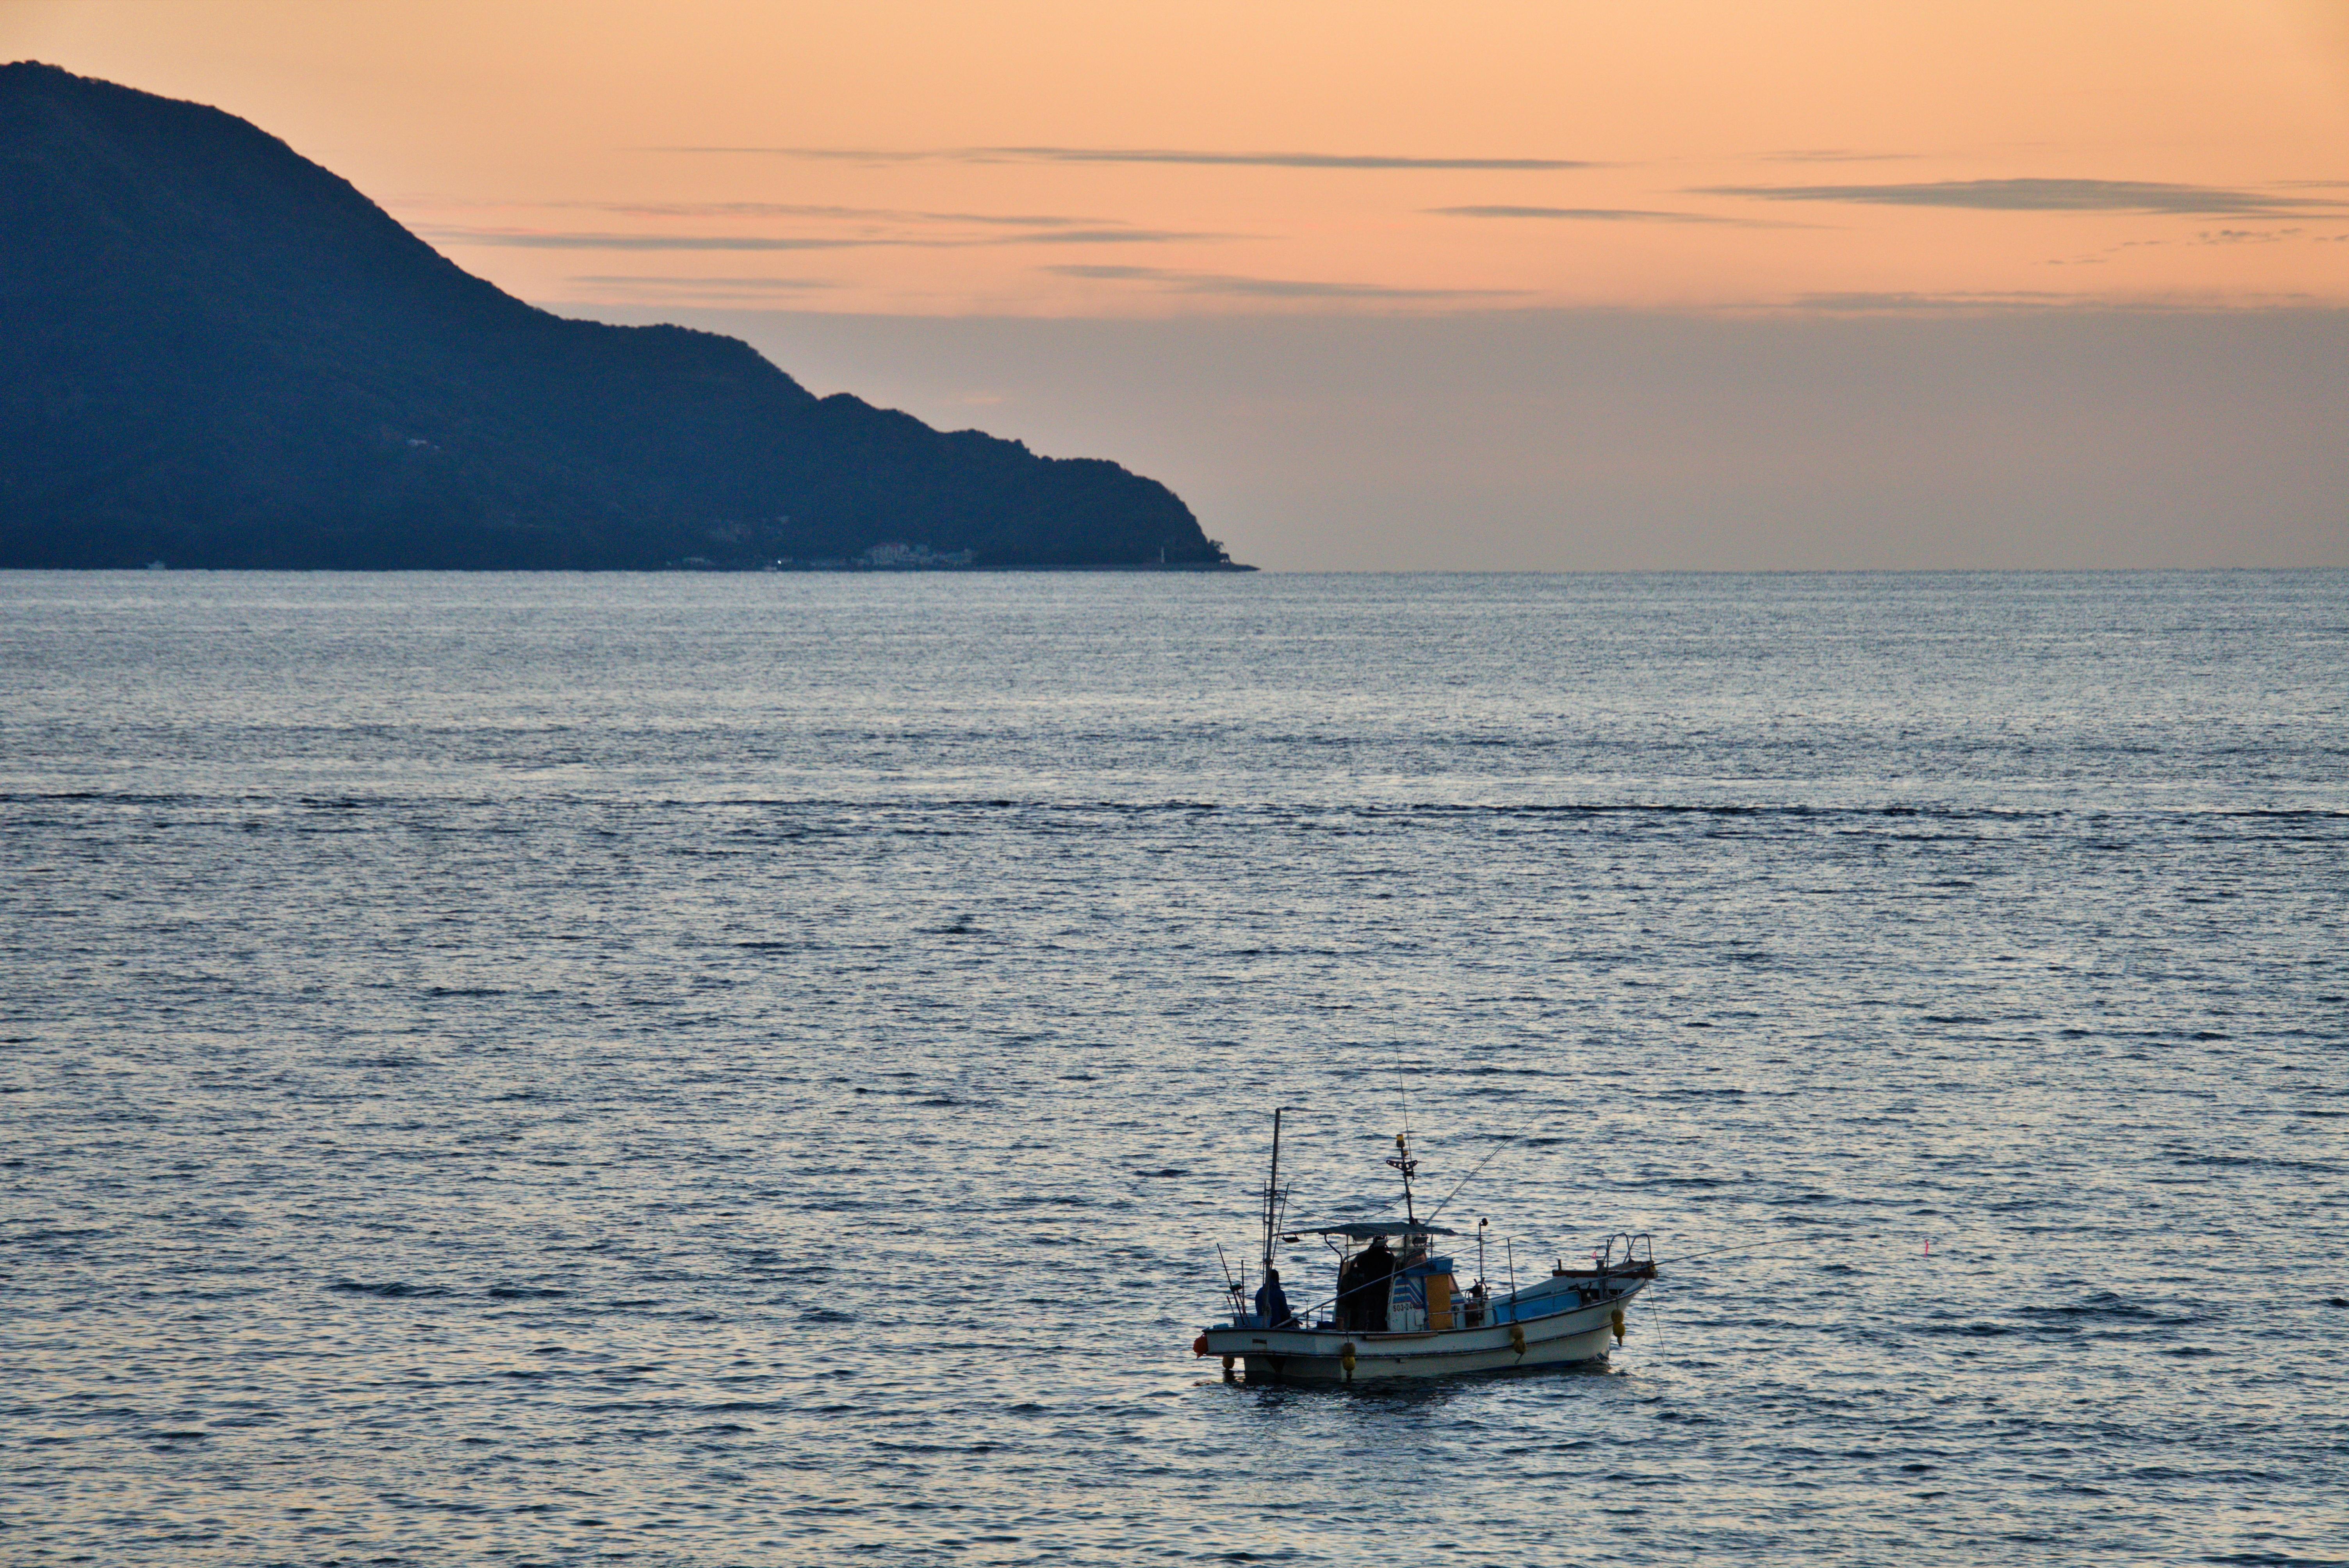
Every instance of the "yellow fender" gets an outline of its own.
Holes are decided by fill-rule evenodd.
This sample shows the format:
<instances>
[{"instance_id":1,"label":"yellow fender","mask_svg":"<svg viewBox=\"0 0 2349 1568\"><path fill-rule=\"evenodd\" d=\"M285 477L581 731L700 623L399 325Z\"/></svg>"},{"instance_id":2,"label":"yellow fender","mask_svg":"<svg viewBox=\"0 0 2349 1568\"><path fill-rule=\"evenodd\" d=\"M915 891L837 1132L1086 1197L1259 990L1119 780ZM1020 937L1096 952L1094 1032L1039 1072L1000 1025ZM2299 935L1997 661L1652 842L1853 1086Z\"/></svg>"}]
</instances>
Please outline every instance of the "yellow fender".
<instances>
[{"instance_id":1,"label":"yellow fender","mask_svg":"<svg viewBox=\"0 0 2349 1568\"><path fill-rule=\"evenodd\" d=\"M1354 1374L1357 1363L1357 1354L1355 1345L1349 1340L1342 1345L1340 1357L1342 1368L1347 1379L1350 1381Z\"/></svg>"},{"instance_id":2,"label":"yellow fender","mask_svg":"<svg viewBox=\"0 0 2349 1568\"><path fill-rule=\"evenodd\" d=\"M1622 1343L1626 1330L1626 1321L1624 1310L1618 1305L1611 1314L1611 1326L1614 1337L1619 1345Z\"/></svg>"},{"instance_id":3,"label":"yellow fender","mask_svg":"<svg viewBox=\"0 0 2349 1568\"><path fill-rule=\"evenodd\" d=\"M1521 1324L1513 1322L1510 1326L1510 1343L1515 1352L1521 1357L1526 1352L1526 1343L1525 1334Z\"/></svg>"}]
</instances>

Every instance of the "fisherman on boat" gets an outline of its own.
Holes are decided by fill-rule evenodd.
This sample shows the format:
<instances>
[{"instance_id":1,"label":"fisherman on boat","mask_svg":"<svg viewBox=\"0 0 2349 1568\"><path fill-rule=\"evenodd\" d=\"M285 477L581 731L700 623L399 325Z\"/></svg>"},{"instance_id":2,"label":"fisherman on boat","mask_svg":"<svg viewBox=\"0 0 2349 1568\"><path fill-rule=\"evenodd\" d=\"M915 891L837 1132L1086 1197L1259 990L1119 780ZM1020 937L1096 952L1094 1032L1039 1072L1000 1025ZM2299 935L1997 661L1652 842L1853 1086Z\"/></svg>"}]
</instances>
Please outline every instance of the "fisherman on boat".
<instances>
[{"instance_id":1,"label":"fisherman on boat","mask_svg":"<svg viewBox=\"0 0 2349 1568\"><path fill-rule=\"evenodd\" d=\"M1339 1270L1334 1310L1337 1328L1345 1332L1360 1332L1358 1308L1361 1301L1362 1260L1361 1253L1344 1257Z\"/></svg>"},{"instance_id":2,"label":"fisherman on boat","mask_svg":"<svg viewBox=\"0 0 2349 1568\"><path fill-rule=\"evenodd\" d=\"M1271 1329L1288 1329L1301 1327L1286 1297L1278 1269L1268 1263L1264 1272L1264 1281L1255 1295L1256 1312L1262 1326Z\"/></svg>"},{"instance_id":3,"label":"fisherman on boat","mask_svg":"<svg viewBox=\"0 0 2349 1568\"><path fill-rule=\"evenodd\" d=\"M1366 1250L1347 1261L1340 1270L1339 1312L1340 1326L1354 1333L1379 1333L1386 1331L1389 1299L1396 1262L1384 1235L1374 1235Z\"/></svg>"}]
</instances>

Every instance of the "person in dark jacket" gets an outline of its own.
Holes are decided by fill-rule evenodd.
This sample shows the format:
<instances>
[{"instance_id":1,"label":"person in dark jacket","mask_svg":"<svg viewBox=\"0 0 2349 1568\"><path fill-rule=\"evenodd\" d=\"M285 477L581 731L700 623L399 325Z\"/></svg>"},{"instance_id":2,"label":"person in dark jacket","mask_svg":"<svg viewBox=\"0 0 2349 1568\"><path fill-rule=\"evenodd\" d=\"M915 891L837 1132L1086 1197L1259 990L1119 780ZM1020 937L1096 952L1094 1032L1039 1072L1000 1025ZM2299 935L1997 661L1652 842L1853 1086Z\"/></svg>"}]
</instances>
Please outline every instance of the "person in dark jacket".
<instances>
[{"instance_id":1,"label":"person in dark jacket","mask_svg":"<svg viewBox=\"0 0 2349 1568\"><path fill-rule=\"evenodd\" d=\"M1277 1268L1267 1264L1263 1282L1255 1296L1256 1312L1264 1326L1273 1329L1296 1328L1299 1326L1286 1298Z\"/></svg>"},{"instance_id":2,"label":"person in dark jacket","mask_svg":"<svg viewBox=\"0 0 2349 1568\"><path fill-rule=\"evenodd\" d=\"M1380 1333L1386 1329L1388 1303L1395 1261L1383 1236L1374 1236L1366 1249L1349 1261L1341 1272L1340 1322L1349 1332Z\"/></svg>"},{"instance_id":3,"label":"person in dark jacket","mask_svg":"<svg viewBox=\"0 0 2349 1568\"><path fill-rule=\"evenodd\" d=\"M1335 1307L1335 1319L1338 1328L1344 1332L1359 1332L1358 1315L1361 1278L1361 1256L1355 1254L1345 1259L1339 1270Z\"/></svg>"}]
</instances>

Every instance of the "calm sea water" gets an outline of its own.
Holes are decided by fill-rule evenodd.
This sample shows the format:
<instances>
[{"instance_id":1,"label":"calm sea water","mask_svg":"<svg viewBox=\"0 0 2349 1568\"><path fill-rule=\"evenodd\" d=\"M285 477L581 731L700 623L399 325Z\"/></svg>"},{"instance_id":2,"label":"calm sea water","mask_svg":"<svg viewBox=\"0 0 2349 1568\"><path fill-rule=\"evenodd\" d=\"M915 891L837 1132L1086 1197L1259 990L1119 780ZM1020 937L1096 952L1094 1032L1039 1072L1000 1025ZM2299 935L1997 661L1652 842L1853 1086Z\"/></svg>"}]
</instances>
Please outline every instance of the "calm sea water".
<instances>
[{"instance_id":1,"label":"calm sea water","mask_svg":"<svg viewBox=\"0 0 2349 1568\"><path fill-rule=\"evenodd\" d=\"M181 574L0 575L0 1558L12 1563L2307 1563L2349 1555L2349 574L1926 577L355 577ZM1446 1217L1492 1220L1488 1271L1526 1274L1619 1229L1651 1231L1665 1269L1606 1370L1348 1393L1227 1387L1187 1346L1219 1298L1216 1243L1243 1251L1274 1104L1289 1105L1295 1219L1388 1212L1387 1142L1409 1118L1439 1193L1515 1132ZM1295 1295L1328 1273L1295 1248Z\"/></svg>"}]
</instances>

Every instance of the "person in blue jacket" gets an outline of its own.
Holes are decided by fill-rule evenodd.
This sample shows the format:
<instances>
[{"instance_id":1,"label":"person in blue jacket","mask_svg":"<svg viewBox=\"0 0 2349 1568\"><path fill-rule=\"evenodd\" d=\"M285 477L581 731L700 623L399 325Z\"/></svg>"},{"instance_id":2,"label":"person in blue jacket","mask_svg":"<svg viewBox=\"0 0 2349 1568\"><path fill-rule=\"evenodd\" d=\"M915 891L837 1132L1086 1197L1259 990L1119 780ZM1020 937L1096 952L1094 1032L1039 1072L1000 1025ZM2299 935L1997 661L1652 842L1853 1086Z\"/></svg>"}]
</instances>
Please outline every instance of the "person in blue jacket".
<instances>
[{"instance_id":1,"label":"person in blue jacket","mask_svg":"<svg viewBox=\"0 0 2349 1568\"><path fill-rule=\"evenodd\" d=\"M1278 1270L1268 1263L1264 1274L1264 1280L1255 1296L1255 1307L1260 1322L1267 1327L1275 1329L1294 1328L1299 1326L1286 1298Z\"/></svg>"}]
</instances>

